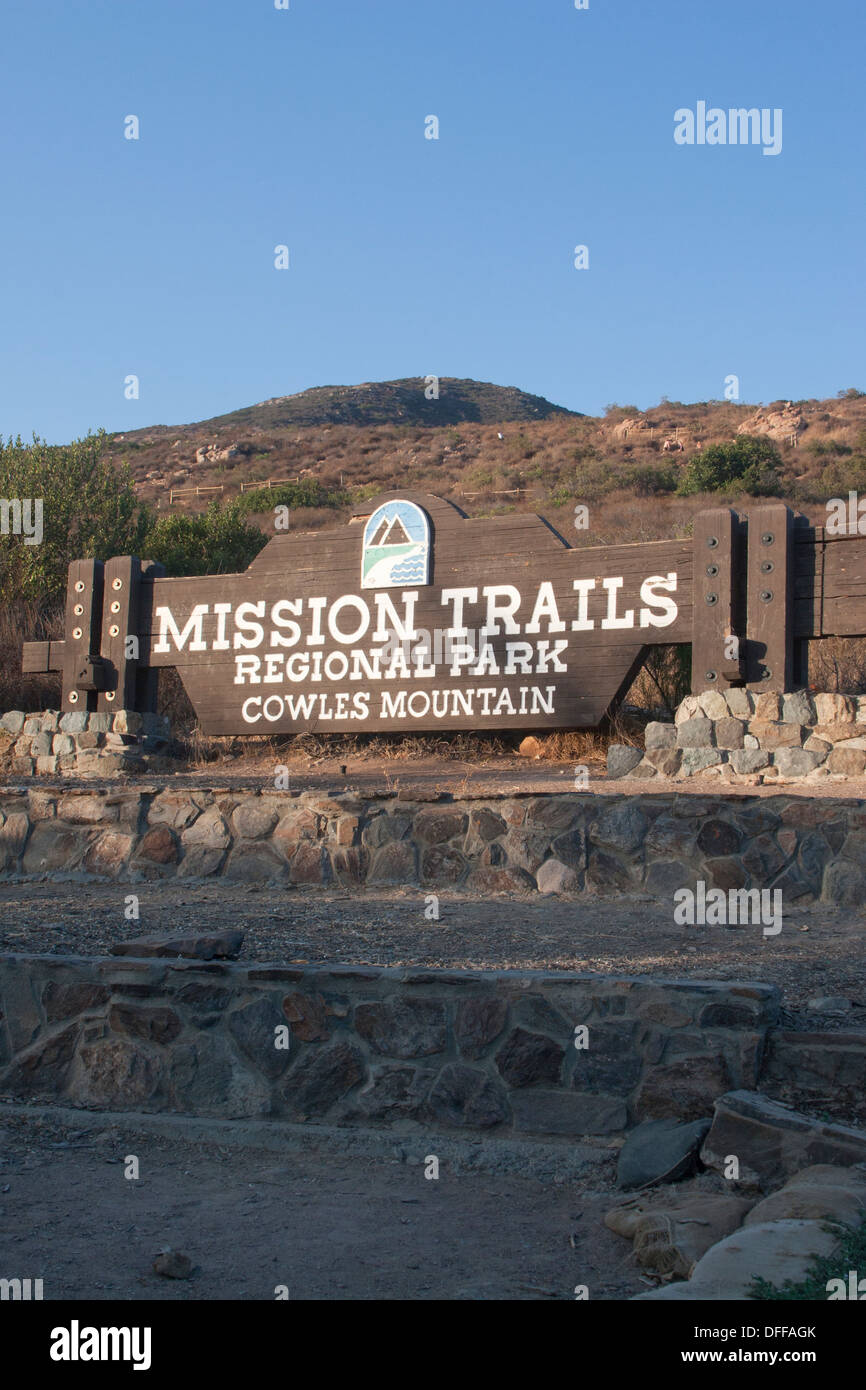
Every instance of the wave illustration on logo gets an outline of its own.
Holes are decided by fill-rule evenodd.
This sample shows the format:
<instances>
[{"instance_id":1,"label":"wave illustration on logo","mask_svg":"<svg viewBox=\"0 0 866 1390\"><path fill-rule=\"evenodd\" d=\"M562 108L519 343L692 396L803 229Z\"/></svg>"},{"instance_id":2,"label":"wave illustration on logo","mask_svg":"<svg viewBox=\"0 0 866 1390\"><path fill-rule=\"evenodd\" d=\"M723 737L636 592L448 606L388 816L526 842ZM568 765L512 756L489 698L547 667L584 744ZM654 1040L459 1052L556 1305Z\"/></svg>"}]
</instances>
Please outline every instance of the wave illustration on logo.
<instances>
[{"instance_id":1,"label":"wave illustration on logo","mask_svg":"<svg viewBox=\"0 0 866 1390\"><path fill-rule=\"evenodd\" d=\"M395 500L383 504L369 518L364 529L362 553L361 588L401 587L408 585L428 583L430 548L429 519L419 506L406 500Z\"/></svg>"}]
</instances>

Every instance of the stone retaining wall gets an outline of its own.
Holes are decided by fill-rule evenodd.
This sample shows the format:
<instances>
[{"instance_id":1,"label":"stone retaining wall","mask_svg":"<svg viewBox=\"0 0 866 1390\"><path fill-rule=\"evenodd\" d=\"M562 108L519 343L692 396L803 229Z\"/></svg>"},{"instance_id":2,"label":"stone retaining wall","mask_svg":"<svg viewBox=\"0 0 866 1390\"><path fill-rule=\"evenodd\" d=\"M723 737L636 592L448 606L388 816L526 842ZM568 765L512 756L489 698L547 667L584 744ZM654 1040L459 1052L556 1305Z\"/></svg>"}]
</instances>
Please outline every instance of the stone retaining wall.
<instances>
[{"instance_id":1,"label":"stone retaining wall","mask_svg":"<svg viewBox=\"0 0 866 1390\"><path fill-rule=\"evenodd\" d=\"M647 1118L693 1119L711 1115L714 1099L731 1088L752 1090L758 1083L767 1036L779 1013L778 991L770 985L635 979L527 972L476 972L344 967L286 967L165 959L11 956L0 959L0 1094L18 1099L57 1099L80 1107L234 1117L271 1116L316 1124L456 1131L518 1138L616 1136Z\"/></svg>"},{"instance_id":2,"label":"stone retaining wall","mask_svg":"<svg viewBox=\"0 0 866 1390\"><path fill-rule=\"evenodd\" d=\"M724 781L751 785L828 779L843 782L846 778L862 776L866 768L866 698L798 691L789 694L753 693L742 688L687 696L678 707L673 724L652 722L645 729L645 749L613 744L608 751L608 778L686 778L693 776L715 776Z\"/></svg>"},{"instance_id":3,"label":"stone retaining wall","mask_svg":"<svg viewBox=\"0 0 866 1390\"><path fill-rule=\"evenodd\" d=\"M62 776L105 777L156 770L164 765L171 738L169 721L166 716L123 710L112 712L88 712L83 710L66 712L47 711L31 715L13 710L0 716L0 772L17 776Z\"/></svg>"},{"instance_id":4,"label":"stone retaining wall","mask_svg":"<svg viewBox=\"0 0 866 1390\"><path fill-rule=\"evenodd\" d=\"M722 890L780 888L785 903L817 901L859 906L866 900L866 805L861 799L682 795L675 792L596 796L584 793L409 801L395 794L367 797L238 789L167 790L163 787L35 789L0 786L0 877L71 874L132 883L175 877L347 887L405 885L482 894L534 892L617 896L643 892L667 902L678 887L693 887L699 879Z\"/></svg>"}]
</instances>

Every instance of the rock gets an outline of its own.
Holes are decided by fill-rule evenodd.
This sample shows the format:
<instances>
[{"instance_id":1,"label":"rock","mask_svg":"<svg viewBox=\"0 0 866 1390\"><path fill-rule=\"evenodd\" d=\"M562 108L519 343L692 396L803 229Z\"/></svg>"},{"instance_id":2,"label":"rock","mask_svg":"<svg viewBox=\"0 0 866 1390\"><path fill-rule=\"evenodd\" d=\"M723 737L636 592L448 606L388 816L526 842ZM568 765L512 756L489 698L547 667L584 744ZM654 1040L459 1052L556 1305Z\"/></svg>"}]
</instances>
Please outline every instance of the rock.
<instances>
[{"instance_id":1,"label":"rock","mask_svg":"<svg viewBox=\"0 0 866 1390\"><path fill-rule=\"evenodd\" d=\"M702 714L711 720L724 720L728 714L728 709L724 694L717 690L708 690L698 695L698 707Z\"/></svg>"},{"instance_id":2,"label":"rock","mask_svg":"<svg viewBox=\"0 0 866 1390\"><path fill-rule=\"evenodd\" d=\"M181 838L184 847L202 846L208 849L223 848L228 845L231 837L228 827L217 806L210 806L189 826L182 831Z\"/></svg>"},{"instance_id":3,"label":"rock","mask_svg":"<svg viewBox=\"0 0 866 1390\"><path fill-rule=\"evenodd\" d=\"M745 1225L784 1220L804 1220L828 1222L844 1226L852 1230L857 1229L866 1217L866 1185L861 1176L859 1184L841 1185L835 1182L803 1181L790 1181L778 1191L758 1202L746 1218ZM850 1170L834 1169L836 1173L845 1174ZM804 1174L798 1174L797 1178L802 1179ZM813 1168L806 1173L817 1171Z\"/></svg>"},{"instance_id":4,"label":"rock","mask_svg":"<svg viewBox=\"0 0 866 1390\"><path fill-rule=\"evenodd\" d=\"M480 1057L488 1045L501 1034L507 1021L508 1009L505 1001L497 997L481 997L462 1000L458 1003L454 1031L462 1055L473 1060Z\"/></svg>"},{"instance_id":5,"label":"rock","mask_svg":"<svg viewBox=\"0 0 866 1390\"><path fill-rule=\"evenodd\" d=\"M671 749L676 746L677 736L677 730L675 725L658 722L649 722L645 730L645 749Z\"/></svg>"},{"instance_id":6,"label":"rock","mask_svg":"<svg viewBox=\"0 0 866 1390\"><path fill-rule=\"evenodd\" d=\"M20 734L24 728L25 718L24 712L16 711L8 711L0 717L0 729L12 735L16 736Z\"/></svg>"},{"instance_id":7,"label":"rock","mask_svg":"<svg viewBox=\"0 0 866 1390\"><path fill-rule=\"evenodd\" d=\"M473 870L464 887L470 892L484 895L525 893L535 887L534 880L518 866L507 867L483 866Z\"/></svg>"},{"instance_id":8,"label":"rock","mask_svg":"<svg viewBox=\"0 0 866 1390\"><path fill-rule=\"evenodd\" d=\"M49 872L54 869L70 870L77 868L90 843L87 833L53 822L39 822L33 829L23 856L22 865L24 872L29 874Z\"/></svg>"},{"instance_id":9,"label":"rock","mask_svg":"<svg viewBox=\"0 0 866 1390\"><path fill-rule=\"evenodd\" d=\"M111 948L111 954L141 957L183 957L203 960L220 959L237 959L246 933L238 929L226 928L221 930L198 933L179 933L164 935L149 935L114 943Z\"/></svg>"},{"instance_id":10,"label":"rock","mask_svg":"<svg viewBox=\"0 0 866 1390\"><path fill-rule=\"evenodd\" d=\"M743 721L728 717L717 721L715 725L715 743L718 748L729 750L735 750L742 749L744 744L745 725Z\"/></svg>"},{"instance_id":11,"label":"rock","mask_svg":"<svg viewBox=\"0 0 866 1390\"><path fill-rule=\"evenodd\" d=\"M647 832L648 821L635 802L625 802L604 810L590 827L589 836L593 843L629 854L638 848L643 842Z\"/></svg>"},{"instance_id":12,"label":"rock","mask_svg":"<svg viewBox=\"0 0 866 1390\"><path fill-rule=\"evenodd\" d=\"M520 743L518 750L520 756L531 758L537 758L542 755L543 749L541 742L535 736L527 736Z\"/></svg>"},{"instance_id":13,"label":"rock","mask_svg":"<svg viewBox=\"0 0 866 1390\"><path fill-rule=\"evenodd\" d=\"M273 806L257 800L244 802L235 809L232 818L234 829L241 838L247 840L257 840L268 836L278 823L279 814Z\"/></svg>"},{"instance_id":14,"label":"rock","mask_svg":"<svg viewBox=\"0 0 866 1390\"><path fill-rule=\"evenodd\" d=\"M684 749L703 749L712 747L714 742L714 727L711 720L702 716L695 716L680 723L677 729L677 747Z\"/></svg>"},{"instance_id":15,"label":"rock","mask_svg":"<svg viewBox=\"0 0 866 1390\"><path fill-rule=\"evenodd\" d=\"M547 859L538 869L536 873L537 890L543 894L559 894L577 890L580 885L579 878L575 870L555 859Z\"/></svg>"},{"instance_id":16,"label":"rock","mask_svg":"<svg viewBox=\"0 0 866 1390\"><path fill-rule=\"evenodd\" d=\"M125 1109L148 1108L161 1086L163 1067L159 1056L125 1038L110 1038L79 1049L68 1093L71 1103L87 1108Z\"/></svg>"},{"instance_id":17,"label":"rock","mask_svg":"<svg viewBox=\"0 0 866 1390\"><path fill-rule=\"evenodd\" d=\"M649 1120L631 1130L619 1155L617 1170L617 1186L626 1190L662 1181L675 1182L687 1176L696 1167L698 1151L712 1123L710 1117L683 1124L671 1119Z\"/></svg>"},{"instance_id":18,"label":"rock","mask_svg":"<svg viewBox=\"0 0 866 1390\"><path fill-rule=\"evenodd\" d=\"M641 762L643 754L641 749L630 746L613 744L608 747L607 754L607 779L612 780L626 777Z\"/></svg>"},{"instance_id":19,"label":"rock","mask_svg":"<svg viewBox=\"0 0 866 1390\"><path fill-rule=\"evenodd\" d=\"M703 821L697 839L697 843L702 853L708 857L725 856L734 854L739 850L742 840L742 833L731 822L712 817Z\"/></svg>"},{"instance_id":20,"label":"rock","mask_svg":"<svg viewBox=\"0 0 866 1390\"><path fill-rule=\"evenodd\" d=\"M800 747L792 748L777 748L773 757L773 764L783 777L799 777L804 776L811 772L823 762L825 756L822 752L810 751Z\"/></svg>"},{"instance_id":21,"label":"rock","mask_svg":"<svg viewBox=\"0 0 866 1390\"><path fill-rule=\"evenodd\" d=\"M164 1045L173 1041L182 1031L182 1023L176 1012L168 1006L148 1006L130 1002L113 1004L108 1015L109 1028L114 1032Z\"/></svg>"},{"instance_id":22,"label":"rock","mask_svg":"<svg viewBox=\"0 0 866 1390\"><path fill-rule=\"evenodd\" d=\"M514 1119L514 1130L521 1133L559 1135L575 1137L616 1133L625 1129L628 1119L628 1108L625 1101L616 1097L544 1090L537 1088L516 1091L510 1098Z\"/></svg>"},{"instance_id":23,"label":"rock","mask_svg":"<svg viewBox=\"0 0 866 1390\"><path fill-rule=\"evenodd\" d=\"M174 1279L189 1279L193 1270L192 1261L183 1253L171 1250L159 1253L153 1263L153 1270L158 1276Z\"/></svg>"},{"instance_id":24,"label":"rock","mask_svg":"<svg viewBox=\"0 0 866 1390\"><path fill-rule=\"evenodd\" d=\"M167 864L176 863L178 858L178 847L176 838L172 831L167 824L157 824L146 831L137 848L136 855L137 859L144 859L155 864Z\"/></svg>"},{"instance_id":25,"label":"rock","mask_svg":"<svg viewBox=\"0 0 866 1390\"><path fill-rule=\"evenodd\" d=\"M851 1001L841 996L818 996L807 1000L807 1008L810 1012L824 1014L843 1014L848 1012L852 1007Z\"/></svg>"},{"instance_id":26,"label":"rock","mask_svg":"<svg viewBox=\"0 0 866 1390\"><path fill-rule=\"evenodd\" d=\"M795 692L783 694L781 698L781 707L780 716L782 722L803 725L810 725L816 722L815 710L808 692L803 689Z\"/></svg>"},{"instance_id":27,"label":"rock","mask_svg":"<svg viewBox=\"0 0 866 1390\"><path fill-rule=\"evenodd\" d=\"M647 1067L635 1101L635 1112L642 1118L675 1118L682 1121L696 1120L707 1114L716 1098L728 1089L731 1079L723 1057L697 1055L667 1064Z\"/></svg>"},{"instance_id":28,"label":"rock","mask_svg":"<svg viewBox=\"0 0 866 1390\"><path fill-rule=\"evenodd\" d=\"M42 996L42 1001L47 1021L51 1023L98 1009L105 1005L110 997L110 990L104 986L82 981L62 983L51 980L45 986Z\"/></svg>"},{"instance_id":29,"label":"rock","mask_svg":"<svg viewBox=\"0 0 866 1390\"><path fill-rule=\"evenodd\" d=\"M360 1037L367 1041L376 1052L383 1055L405 1059L443 1052L447 1045L446 1019L444 1006L437 1001L394 998L386 1000L359 1004L355 1011L355 1027Z\"/></svg>"},{"instance_id":30,"label":"rock","mask_svg":"<svg viewBox=\"0 0 866 1390\"><path fill-rule=\"evenodd\" d=\"M237 842L227 860L223 872L223 878L242 882L268 883L284 879L285 873L285 861L272 846L259 840L255 841ZM350 851L339 851L338 853L345 855Z\"/></svg>"},{"instance_id":31,"label":"rock","mask_svg":"<svg viewBox=\"0 0 866 1390\"><path fill-rule=\"evenodd\" d=\"M107 831L99 837L89 850L84 860L84 866L89 872L103 876L115 876L126 862L136 841L134 836L113 831Z\"/></svg>"},{"instance_id":32,"label":"rock","mask_svg":"<svg viewBox=\"0 0 866 1390\"><path fill-rule=\"evenodd\" d=\"M468 868L467 861L457 848L441 844L437 844L423 851L421 865L421 880L426 885L453 885L458 883Z\"/></svg>"},{"instance_id":33,"label":"rock","mask_svg":"<svg viewBox=\"0 0 866 1390\"><path fill-rule=\"evenodd\" d=\"M349 1043L341 1042L308 1053L292 1068L282 1086L282 1094L290 1113L296 1118L323 1115L365 1078L365 1061L360 1051Z\"/></svg>"},{"instance_id":34,"label":"rock","mask_svg":"<svg viewBox=\"0 0 866 1390\"><path fill-rule=\"evenodd\" d=\"M724 754L712 748L684 748L678 776L682 778L698 774L723 762Z\"/></svg>"},{"instance_id":35,"label":"rock","mask_svg":"<svg viewBox=\"0 0 866 1390\"><path fill-rule=\"evenodd\" d=\"M770 756L768 752L759 748L743 747L745 748L732 750L729 755L729 762L737 774L753 774L768 765Z\"/></svg>"},{"instance_id":36,"label":"rock","mask_svg":"<svg viewBox=\"0 0 866 1390\"><path fill-rule=\"evenodd\" d=\"M519 1088L541 1083L558 1083L565 1054L564 1047L545 1035L530 1032L518 1027L513 1030L496 1056L496 1066L507 1085L512 1088Z\"/></svg>"},{"instance_id":37,"label":"rock","mask_svg":"<svg viewBox=\"0 0 866 1390\"><path fill-rule=\"evenodd\" d=\"M866 751L859 749L854 749L847 746L833 748L827 759L826 765L830 773L839 774L850 777L861 776L866 768Z\"/></svg>"},{"instance_id":38,"label":"rock","mask_svg":"<svg viewBox=\"0 0 866 1390\"><path fill-rule=\"evenodd\" d=\"M678 725L686 720L691 718L699 713L699 708L698 697L694 695L687 695L680 703L675 713L675 724Z\"/></svg>"},{"instance_id":39,"label":"rock","mask_svg":"<svg viewBox=\"0 0 866 1390\"><path fill-rule=\"evenodd\" d=\"M390 815L383 813L374 817L362 832L362 842L371 849L377 849L402 840L409 828L411 821L409 817L404 815Z\"/></svg>"},{"instance_id":40,"label":"rock","mask_svg":"<svg viewBox=\"0 0 866 1390\"><path fill-rule=\"evenodd\" d=\"M703 1290L713 1288L728 1299L747 1299L755 1277L759 1276L778 1288L786 1281L799 1282L804 1278L815 1258L832 1255L839 1246L839 1234L825 1230L823 1224L817 1221L781 1220L745 1225L712 1247L696 1264L689 1283L695 1297L704 1297Z\"/></svg>"},{"instance_id":41,"label":"rock","mask_svg":"<svg viewBox=\"0 0 866 1390\"><path fill-rule=\"evenodd\" d=\"M748 720L754 711L755 698L749 690L738 688L729 688L725 693L726 706L732 716L739 719Z\"/></svg>"},{"instance_id":42,"label":"rock","mask_svg":"<svg viewBox=\"0 0 866 1390\"><path fill-rule=\"evenodd\" d=\"M858 866L846 860L836 860L829 863L824 872L821 894L823 900L846 906L861 906L866 900L866 877ZM28 858L25 854L25 866Z\"/></svg>"},{"instance_id":43,"label":"rock","mask_svg":"<svg viewBox=\"0 0 866 1390\"><path fill-rule=\"evenodd\" d=\"M762 720L755 718L750 721L748 728L748 733L758 739L758 746L764 749L795 748L801 748L803 732L802 726ZM747 744L744 739L744 746L752 746Z\"/></svg>"},{"instance_id":44,"label":"rock","mask_svg":"<svg viewBox=\"0 0 866 1390\"><path fill-rule=\"evenodd\" d=\"M815 695L814 700L816 716L815 722L820 725L839 723L854 723L857 712L857 702L855 698L837 694L830 694L824 693Z\"/></svg>"},{"instance_id":45,"label":"rock","mask_svg":"<svg viewBox=\"0 0 866 1390\"><path fill-rule=\"evenodd\" d=\"M729 1156L735 1155L739 1162L739 1186L763 1190L783 1180L805 1166L816 1163L851 1164L866 1162L866 1131L814 1120L757 1092L734 1091L722 1096L715 1103L713 1123L701 1150L701 1162L724 1173Z\"/></svg>"},{"instance_id":46,"label":"rock","mask_svg":"<svg viewBox=\"0 0 866 1390\"><path fill-rule=\"evenodd\" d=\"M470 1067L460 1063L451 1063L443 1067L430 1092L426 1108L433 1120L456 1126L488 1129L504 1122L508 1116L508 1107L504 1089L490 1078L483 1070Z\"/></svg>"},{"instance_id":47,"label":"rock","mask_svg":"<svg viewBox=\"0 0 866 1390\"><path fill-rule=\"evenodd\" d=\"M462 835L467 817L461 812L446 810L421 812L416 818L413 829L415 837L426 844L433 845L441 844Z\"/></svg>"},{"instance_id":48,"label":"rock","mask_svg":"<svg viewBox=\"0 0 866 1390\"><path fill-rule=\"evenodd\" d=\"M423 1104L425 1093L429 1088L434 1073L420 1069L386 1065L374 1069L370 1080L358 1096L358 1103L363 1115L376 1119L417 1116Z\"/></svg>"},{"instance_id":49,"label":"rock","mask_svg":"<svg viewBox=\"0 0 866 1390\"><path fill-rule=\"evenodd\" d=\"M417 877L416 852L414 844L402 842L385 843L374 855L370 867L367 880L368 884L403 884L416 881Z\"/></svg>"},{"instance_id":50,"label":"rock","mask_svg":"<svg viewBox=\"0 0 866 1390\"><path fill-rule=\"evenodd\" d=\"M472 842L487 843L506 833L506 825L501 815L489 808L482 807L472 809L469 814L469 824L467 834L467 851L470 847Z\"/></svg>"},{"instance_id":51,"label":"rock","mask_svg":"<svg viewBox=\"0 0 866 1390\"><path fill-rule=\"evenodd\" d=\"M762 721L779 721L781 713L781 705L780 696L773 692L763 692L756 695L754 713L755 719Z\"/></svg>"},{"instance_id":52,"label":"rock","mask_svg":"<svg viewBox=\"0 0 866 1390\"><path fill-rule=\"evenodd\" d=\"M226 1022L228 1030L243 1053L268 1079L274 1080L284 1072L290 1059L290 1049L275 1046L280 1030L285 1028L284 1016L271 997L263 996L229 1013Z\"/></svg>"},{"instance_id":53,"label":"rock","mask_svg":"<svg viewBox=\"0 0 866 1390\"><path fill-rule=\"evenodd\" d=\"M644 761L640 766L642 768L646 763L657 772L660 777L674 777L680 769L682 755L680 750L673 748L671 749L653 749L648 752Z\"/></svg>"}]
</instances>

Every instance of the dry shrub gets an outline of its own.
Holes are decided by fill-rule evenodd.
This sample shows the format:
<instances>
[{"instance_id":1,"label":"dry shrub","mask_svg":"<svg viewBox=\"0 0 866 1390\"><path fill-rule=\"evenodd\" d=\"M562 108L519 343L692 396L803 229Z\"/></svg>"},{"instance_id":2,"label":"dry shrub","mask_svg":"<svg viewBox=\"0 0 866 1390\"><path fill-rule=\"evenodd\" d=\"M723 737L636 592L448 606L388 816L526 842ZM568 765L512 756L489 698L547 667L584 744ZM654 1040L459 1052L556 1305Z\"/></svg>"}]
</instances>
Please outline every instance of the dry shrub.
<instances>
[{"instance_id":1,"label":"dry shrub","mask_svg":"<svg viewBox=\"0 0 866 1390\"><path fill-rule=\"evenodd\" d=\"M672 716L680 702L689 692L691 685L691 665L690 646L678 645L656 645L649 648L643 665L626 697L626 702L652 713L662 710Z\"/></svg>"},{"instance_id":2,"label":"dry shrub","mask_svg":"<svg viewBox=\"0 0 866 1390\"><path fill-rule=\"evenodd\" d=\"M17 600L0 607L0 710L22 710L27 712L59 707L61 688L60 673L53 673L37 676L21 674L22 646L25 641L41 641L63 638L64 612L62 607L46 609L34 601Z\"/></svg>"},{"instance_id":3,"label":"dry shrub","mask_svg":"<svg viewBox=\"0 0 866 1390\"><path fill-rule=\"evenodd\" d=\"M866 639L860 638L828 637L810 640L807 645L808 653L808 677L810 689L819 692L854 694L866 694Z\"/></svg>"}]
</instances>

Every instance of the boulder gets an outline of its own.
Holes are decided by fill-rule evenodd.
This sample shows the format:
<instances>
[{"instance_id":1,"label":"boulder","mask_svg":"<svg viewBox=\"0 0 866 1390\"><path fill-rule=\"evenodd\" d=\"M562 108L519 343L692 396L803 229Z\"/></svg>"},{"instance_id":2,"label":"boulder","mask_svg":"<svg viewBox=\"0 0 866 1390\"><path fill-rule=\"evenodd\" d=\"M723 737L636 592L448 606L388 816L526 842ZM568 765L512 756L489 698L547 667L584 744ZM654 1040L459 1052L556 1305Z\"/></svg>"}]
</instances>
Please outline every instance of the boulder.
<instances>
[{"instance_id":1,"label":"boulder","mask_svg":"<svg viewBox=\"0 0 866 1390\"><path fill-rule=\"evenodd\" d=\"M112 955L143 957L182 957L202 960L219 959L237 959L246 933L241 930L226 928L210 932L149 935L114 943L110 950Z\"/></svg>"},{"instance_id":2,"label":"boulder","mask_svg":"<svg viewBox=\"0 0 866 1390\"><path fill-rule=\"evenodd\" d=\"M617 1187L628 1190L659 1182L674 1182L688 1175L696 1167L698 1151L711 1126L711 1118L706 1118L683 1124L671 1119L649 1120L631 1130L619 1154L617 1170Z\"/></svg>"},{"instance_id":3,"label":"boulder","mask_svg":"<svg viewBox=\"0 0 866 1390\"><path fill-rule=\"evenodd\" d=\"M738 1159L739 1175L735 1181L742 1187L765 1191L809 1164L822 1163L848 1165L866 1161L866 1131L812 1119L759 1093L740 1090L729 1092L716 1101L712 1125L701 1150L701 1162L725 1174L731 1155Z\"/></svg>"}]
</instances>

